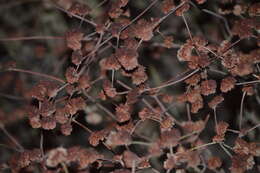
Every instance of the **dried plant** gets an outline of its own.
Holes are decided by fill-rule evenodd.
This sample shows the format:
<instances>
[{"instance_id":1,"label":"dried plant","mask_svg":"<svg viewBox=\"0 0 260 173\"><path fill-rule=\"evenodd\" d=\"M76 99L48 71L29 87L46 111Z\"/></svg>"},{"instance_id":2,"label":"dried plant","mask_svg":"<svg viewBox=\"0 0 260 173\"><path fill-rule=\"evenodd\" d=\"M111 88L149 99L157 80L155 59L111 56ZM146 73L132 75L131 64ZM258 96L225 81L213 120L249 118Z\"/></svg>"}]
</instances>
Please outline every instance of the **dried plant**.
<instances>
[{"instance_id":1,"label":"dried plant","mask_svg":"<svg viewBox=\"0 0 260 173\"><path fill-rule=\"evenodd\" d=\"M183 172L230 172L234 173L253 172L260 172L259 161L260 152L259 137L259 104L260 62L259 35L260 23L258 19L260 6L259 2L242 0L211 0L145 0L141 1L127 0L63 0L35 1L25 0L20 2L12 1L0 2L0 19L1 23L0 40L1 70L0 97L1 101L0 116L0 172L85 173L98 172L102 173Z\"/></svg>"}]
</instances>

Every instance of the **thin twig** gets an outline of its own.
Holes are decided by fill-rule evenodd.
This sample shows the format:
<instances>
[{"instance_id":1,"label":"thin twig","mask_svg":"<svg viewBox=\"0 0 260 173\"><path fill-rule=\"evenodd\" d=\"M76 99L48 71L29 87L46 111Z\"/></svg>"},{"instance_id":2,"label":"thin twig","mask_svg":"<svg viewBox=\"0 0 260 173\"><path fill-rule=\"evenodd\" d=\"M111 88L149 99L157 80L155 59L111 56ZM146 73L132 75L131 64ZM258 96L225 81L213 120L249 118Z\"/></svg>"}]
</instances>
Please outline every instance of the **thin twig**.
<instances>
[{"instance_id":1,"label":"thin twig","mask_svg":"<svg viewBox=\"0 0 260 173\"><path fill-rule=\"evenodd\" d=\"M260 127L260 123L247 130L246 131L243 136L250 132L251 131L252 131L257 128Z\"/></svg>"},{"instance_id":2,"label":"thin twig","mask_svg":"<svg viewBox=\"0 0 260 173\"><path fill-rule=\"evenodd\" d=\"M190 149L189 151L191 151L198 150L198 149L206 147L211 145L218 144L216 142L212 142L210 143L209 143L201 145L198 146Z\"/></svg>"},{"instance_id":3,"label":"thin twig","mask_svg":"<svg viewBox=\"0 0 260 173\"><path fill-rule=\"evenodd\" d=\"M239 128L241 131L242 126L243 112L243 107L244 101L246 94L246 92L243 92L242 99L241 98L240 108L239 121Z\"/></svg>"},{"instance_id":4,"label":"thin twig","mask_svg":"<svg viewBox=\"0 0 260 173\"><path fill-rule=\"evenodd\" d=\"M3 124L0 124L0 128L7 137L18 147L20 151L24 151L24 147L9 133L6 129Z\"/></svg>"},{"instance_id":5,"label":"thin twig","mask_svg":"<svg viewBox=\"0 0 260 173\"><path fill-rule=\"evenodd\" d=\"M218 132L217 123L217 119L216 106L213 110L214 114L214 118L215 126L217 133L218 135L219 133Z\"/></svg>"},{"instance_id":6,"label":"thin twig","mask_svg":"<svg viewBox=\"0 0 260 173\"><path fill-rule=\"evenodd\" d=\"M185 80L199 71L200 69L199 68L192 71L192 72L185 76L180 79L173 81L169 83L164 84L157 87L146 89L143 91L148 91L153 90L160 89L170 86L177 84Z\"/></svg>"},{"instance_id":7,"label":"thin twig","mask_svg":"<svg viewBox=\"0 0 260 173\"><path fill-rule=\"evenodd\" d=\"M81 20L92 25L96 27L98 25L96 23L85 18L77 15L69 12L61 7L58 6L53 4L54 7L68 14L69 15Z\"/></svg>"},{"instance_id":8,"label":"thin twig","mask_svg":"<svg viewBox=\"0 0 260 173\"><path fill-rule=\"evenodd\" d=\"M84 125L79 122L77 120L76 121L74 117L72 120L72 122L74 122L75 123L87 131L87 132L92 133L92 130L91 130Z\"/></svg>"},{"instance_id":9,"label":"thin twig","mask_svg":"<svg viewBox=\"0 0 260 173\"><path fill-rule=\"evenodd\" d=\"M223 143L219 143L220 147L224 150L227 155L232 158L232 154L221 144Z\"/></svg>"},{"instance_id":10,"label":"thin twig","mask_svg":"<svg viewBox=\"0 0 260 173\"><path fill-rule=\"evenodd\" d=\"M234 84L238 86L240 85L244 85L251 84L260 83L260 80L253 80L255 81L242 82Z\"/></svg>"},{"instance_id":11,"label":"thin twig","mask_svg":"<svg viewBox=\"0 0 260 173\"><path fill-rule=\"evenodd\" d=\"M190 120L191 122L191 118L190 107L189 103L186 103L187 117L189 122Z\"/></svg>"},{"instance_id":12,"label":"thin twig","mask_svg":"<svg viewBox=\"0 0 260 173\"><path fill-rule=\"evenodd\" d=\"M12 71L24 73L31 74L36 76L40 76L46 78L57 81L64 84L65 82L65 81L61 79L54 76L49 75L37 72L32 72L34 71L27 70L16 68L9 68L8 71Z\"/></svg>"},{"instance_id":13,"label":"thin twig","mask_svg":"<svg viewBox=\"0 0 260 173\"><path fill-rule=\"evenodd\" d=\"M60 40L65 39L65 37L53 36L29 36L27 37L22 37L6 38L0 38L0 41L19 41L34 40Z\"/></svg>"},{"instance_id":14,"label":"thin twig","mask_svg":"<svg viewBox=\"0 0 260 173\"><path fill-rule=\"evenodd\" d=\"M218 14L207 9L202 9L203 12L210 14L221 19L222 21L223 19L224 25L229 35L231 35L231 33L230 28L226 19L226 18Z\"/></svg>"}]
</instances>

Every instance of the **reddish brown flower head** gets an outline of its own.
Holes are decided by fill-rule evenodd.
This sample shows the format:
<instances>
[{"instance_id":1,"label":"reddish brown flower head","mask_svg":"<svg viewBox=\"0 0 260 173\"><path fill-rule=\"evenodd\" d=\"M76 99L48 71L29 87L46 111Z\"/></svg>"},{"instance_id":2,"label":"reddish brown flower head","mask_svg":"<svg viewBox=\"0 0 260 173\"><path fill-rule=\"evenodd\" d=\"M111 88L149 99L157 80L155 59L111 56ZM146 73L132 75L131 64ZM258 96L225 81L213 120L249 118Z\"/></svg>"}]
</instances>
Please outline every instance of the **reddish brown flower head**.
<instances>
[{"instance_id":1,"label":"reddish brown flower head","mask_svg":"<svg viewBox=\"0 0 260 173\"><path fill-rule=\"evenodd\" d=\"M68 122L66 123L61 125L60 129L62 134L66 136L70 135L72 131L72 126L70 122Z\"/></svg>"},{"instance_id":2,"label":"reddish brown flower head","mask_svg":"<svg viewBox=\"0 0 260 173\"><path fill-rule=\"evenodd\" d=\"M67 156L68 154L66 149L61 147L54 149L48 152L47 154L46 165L49 167L56 167L60 164L66 162Z\"/></svg>"},{"instance_id":3,"label":"reddish brown flower head","mask_svg":"<svg viewBox=\"0 0 260 173\"><path fill-rule=\"evenodd\" d=\"M73 115L77 113L77 111L84 109L86 105L85 102L85 100L81 97L75 97L77 98L73 98L68 101L65 106L66 113L70 113L68 114Z\"/></svg>"},{"instance_id":4,"label":"reddish brown flower head","mask_svg":"<svg viewBox=\"0 0 260 173\"><path fill-rule=\"evenodd\" d=\"M176 10L175 14L178 16L181 16L190 9L190 4L186 2L185 4L180 7L180 8ZM186 0L182 0L182 2L184 1L188 1Z\"/></svg>"},{"instance_id":5,"label":"reddish brown flower head","mask_svg":"<svg viewBox=\"0 0 260 173\"><path fill-rule=\"evenodd\" d=\"M101 60L100 63L101 68L107 70L119 70L121 66L120 65L114 54L110 55L110 56L106 58Z\"/></svg>"},{"instance_id":6,"label":"reddish brown flower head","mask_svg":"<svg viewBox=\"0 0 260 173\"><path fill-rule=\"evenodd\" d=\"M174 7L175 9L175 5L173 1L174 0L164 0L161 5L161 11L165 14L169 13Z\"/></svg>"},{"instance_id":7,"label":"reddish brown flower head","mask_svg":"<svg viewBox=\"0 0 260 173\"><path fill-rule=\"evenodd\" d=\"M118 132L113 131L112 130L107 138L106 144L107 144L112 147L116 146L125 145L129 145L131 142L131 137L130 133L124 130L122 130Z\"/></svg>"},{"instance_id":8,"label":"reddish brown flower head","mask_svg":"<svg viewBox=\"0 0 260 173\"><path fill-rule=\"evenodd\" d=\"M219 96L216 96L208 103L209 107L213 109L216 108L217 105L224 101L224 98L222 96L218 95Z\"/></svg>"},{"instance_id":9,"label":"reddish brown flower head","mask_svg":"<svg viewBox=\"0 0 260 173\"><path fill-rule=\"evenodd\" d=\"M255 3L251 5L250 6L248 10L249 15L252 16L260 16L260 3L258 2L259 3Z\"/></svg>"},{"instance_id":10,"label":"reddish brown flower head","mask_svg":"<svg viewBox=\"0 0 260 173\"><path fill-rule=\"evenodd\" d=\"M189 78L185 80L185 83L190 85L195 86L197 85L201 78L200 74L195 74L193 75Z\"/></svg>"},{"instance_id":11,"label":"reddish brown flower head","mask_svg":"<svg viewBox=\"0 0 260 173\"><path fill-rule=\"evenodd\" d=\"M162 120L160 124L160 127L162 131L166 130L170 130L173 126L174 124L174 119L170 116L168 116L163 119Z\"/></svg>"},{"instance_id":12,"label":"reddish brown flower head","mask_svg":"<svg viewBox=\"0 0 260 173\"><path fill-rule=\"evenodd\" d=\"M216 91L217 85L215 80L206 80L202 82L201 83L201 94L206 95L206 96L212 94L214 94Z\"/></svg>"},{"instance_id":13,"label":"reddish brown flower head","mask_svg":"<svg viewBox=\"0 0 260 173\"><path fill-rule=\"evenodd\" d=\"M66 79L68 82L68 83L72 84L78 81L79 77L79 75L77 73L76 69L72 67L68 67L65 74Z\"/></svg>"},{"instance_id":14,"label":"reddish brown flower head","mask_svg":"<svg viewBox=\"0 0 260 173\"><path fill-rule=\"evenodd\" d=\"M252 96L255 92L253 86L247 85L249 86L244 86L242 89L243 92L246 92L247 95Z\"/></svg>"},{"instance_id":15,"label":"reddish brown flower head","mask_svg":"<svg viewBox=\"0 0 260 173\"><path fill-rule=\"evenodd\" d=\"M222 164L222 162L220 158L218 157L211 157L207 162L208 168L214 170L217 168L219 168Z\"/></svg>"},{"instance_id":16,"label":"reddish brown flower head","mask_svg":"<svg viewBox=\"0 0 260 173\"><path fill-rule=\"evenodd\" d=\"M184 43L186 44L183 44L180 48L177 53L177 57L179 61L191 61L192 53L192 49L193 47L188 43Z\"/></svg>"},{"instance_id":17,"label":"reddish brown flower head","mask_svg":"<svg viewBox=\"0 0 260 173\"><path fill-rule=\"evenodd\" d=\"M41 105L39 110L39 114L42 114L40 115L44 117L48 116L51 116L56 110L56 105L53 103L45 99L44 101L39 104Z\"/></svg>"},{"instance_id":18,"label":"reddish brown flower head","mask_svg":"<svg viewBox=\"0 0 260 173\"><path fill-rule=\"evenodd\" d=\"M123 122L128 121L131 117L131 106L127 104L120 104L120 105L116 107L116 113L117 121L119 122Z\"/></svg>"},{"instance_id":19,"label":"reddish brown flower head","mask_svg":"<svg viewBox=\"0 0 260 173\"><path fill-rule=\"evenodd\" d=\"M197 0L195 1L199 4L202 4L206 2L208 0Z\"/></svg>"},{"instance_id":20,"label":"reddish brown flower head","mask_svg":"<svg viewBox=\"0 0 260 173\"><path fill-rule=\"evenodd\" d=\"M54 115L56 121L61 124L63 124L67 122L68 122L69 119L67 113L66 115L66 110L63 108L57 108L55 113L55 117Z\"/></svg>"},{"instance_id":21,"label":"reddish brown flower head","mask_svg":"<svg viewBox=\"0 0 260 173\"><path fill-rule=\"evenodd\" d=\"M196 132L199 133L205 128L205 122L201 120L197 121L194 121L196 122L190 121L184 122L182 125L183 129L188 133Z\"/></svg>"},{"instance_id":22,"label":"reddish brown flower head","mask_svg":"<svg viewBox=\"0 0 260 173\"><path fill-rule=\"evenodd\" d=\"M76 2L74 2L68 10L69 13L76 15L84 16L90 13L91 10L90 7L89 7L85 4L80 3Z\"/></svg>"},{"instance_id":23,"label":"reddish brown flower head","mask_svg":"<svg viewBox=\"0 0 260 173\"><path fill-rule=\"evenodd\" d=\"M137 69L133 72L131 76L132 78L133 83L136 85L140 85L140 84L145 82L148 78L148 77L145 71L145 67L141 66L140 64Z\"/></svg>"},{"instance_id":24,"label":"reddish brown flower head","mask_svg":"<svg viewBox=\"0 0 260 173\"><path fill-rule=\"evenodd\" d=\"M81 75L78 81L78 84L79 88L84 89L89 89L91 86L90 76L88 74L85 74Z\"/></svg>"},{"instance_id":25,"label":"reddish brown flower head","mask_svg":"<svg viewBox=\"0 0 260 173\"><path fill-rule=\"evenodd\" d=\"M191 106L191 112L194 113L198 113L199 110L203 108L204 105L203 100L204 99L199 99L201 100L197 100L197 101L192 103Z\"/></svg>"},{"instance_id":26,"label":"reddish brown flower head","mask_svg":"<svg viewBox=\"0 0 260 173\"><path fill-rule=\"evenodd\" d=\"M213 141L216 142L222 142L224 140L225 136L225 134L229 125L230 124L225 123L227 122L220 121L222 122L219 122L215 128L215 132L216 130L217 135L213 137Z\"/></svg>"},{"instance_id":27,"label":"reddish brown flower head","mask_svg":"<svg viewBox=\"0 0 260 173\"><path fill-rule=\"evenodd\" d=\"M48 116L50 117L42 117L41 122L41 127L46 130L51 130L55 128L56 126L56 121L54 117L52 116Z\"/></svg>"},{"instance_id":28,"label":"reddish brown flower head","mask_svg":"<svg viewBox=\"0 0 260 173\"><path fill-rule=\"evenodd\" d=\"M159 142L162 148L163 147L172 147L177 146L179 141L180 135L180 131L177 129L173 128L173 129L167 131L163 131L161 134L160 142Z\"/></svg>"},{"instance_id":29,"label":"reddish brown flower head","mask_svg":"<svg viewBox=\"0 0 260 173\"><path fill-rule=\"evenodd\" d=\"M82 44L81 43L82 38L83 40L83 35L85 35L81 32L76 30L71 30L73 31L69 31L67 32L65 38L66 36L67 46L70 48L75 51L81 49Z\"/></svg>"},{"instance_id":30,"label":"reddish brown flower head","mask_svg":"<svg viewBox=\"0 0 260 173\"><path fill-rule=\"evenodd\" d=\"M137 67L138 66L138 62L137 57L138 59L138 54L136 50L134 49L125 49L121 48L116 51L115 56L118 60L121 65L127 70L131 70Z\"/></svg>"},{"instance_id":31,"label":"reddish brown flower head","mask_svg":"<svg viewBox=\"0 0 260 173\"><path fill-rule=\"evenodd\" d=\"M221 83L221 87L220 88L222 92L227 92L233 89L235 85L236 81L237 80L233 77L229 76L230 77L227 77L223 79L222 79Z\"/></svg>"},{"instance_id":32,"label":"reddish brown flower head","mask_svg":"<svg viewBox=\"0 0 260 173\"><path fill-rule=\"evenodd\" d=\"M230 169L231 173L243 173L247 170L249 170L253 168L254 164L255 164L254 159L252 156L248 155L234 155L231 160L232 160L232 164Z\"/></svg>"},{"instance_id":33,"label":"reddish brown flower head","mask_svg":"<svg viewBox=\"0 0 260 173\"><path fill-rule=\"evenodd\" d=\"M133 28L134 28L134 31L135 37L140 39L144 41L149 41L153 36L153 31L154 27L153 23L148 21L144 19L140 19L137 23Z\"/></svg>"},{"instance_id":34,"label":"reddish brown flower head","mask_svg":"<svg viewBox=\"0 0 260 173\"><path fill-rule=\"evenodd\" d=\"M201 101L202 99L201 93L201 89L200 88L197 88L189 90L186 94L187 99L190 103L194 103L198 101Z\"/></svg>"},{"instance_id":35,"label":"reddish brown flower head","mask_svg":"<svg viewBox=\"0 0 260 173\"><path fill-rule=\"evenodd\" d=\"M126 167L128 168L132 168L133 164L134 161L136 165L137 164L142 160L134 153L129 151L125 151L123 154L123 160L125 164Z\"/></svg>"},{"instance_id":36,"label":"reddish brown flower head","mask_svg":"<svg viewBox=\"0 0 260 173\"><path fill-rule=\"evenodd\" d=\"M83 59L84 59L81 51L79 50L75 50L77 51L73 51L71 58L72 63L76 65L80 65Z\"/></svg>"},{"instance_id":37,"label":"reddish brown flower head","mask_svg":"<svg viewBox=\"0 0 260 173\"><path fill-rule=\"evenodd\" d=\"M254 22L256 22L252 19L241 19L237 21L236 20L232 29L232 33L235 35L237 35L241 38L245 38L249 37L253 35L252 29L255 27Z\"/></svg>"},{"instance_id":38,"label":"reddish brown flower head","mask_svg":"<svg viewBox=\"0 0 260 173\"><path fill-rule=\"evenodd\" d=\"M104 80L103 85L103 90L104 90L106 95L112 98L114 98L117 94L116 89L113 87L112 86L111 82L108 80Z\"/></svg>"}]
</instances>

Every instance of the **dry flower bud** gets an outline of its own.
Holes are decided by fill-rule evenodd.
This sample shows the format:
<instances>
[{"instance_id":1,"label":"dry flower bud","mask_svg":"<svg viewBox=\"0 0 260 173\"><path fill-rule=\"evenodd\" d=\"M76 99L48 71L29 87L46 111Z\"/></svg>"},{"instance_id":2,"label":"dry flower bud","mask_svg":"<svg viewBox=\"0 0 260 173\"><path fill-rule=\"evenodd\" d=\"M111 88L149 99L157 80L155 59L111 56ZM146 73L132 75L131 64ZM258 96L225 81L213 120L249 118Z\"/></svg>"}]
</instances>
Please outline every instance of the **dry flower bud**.
<instances>
[{"instance_id":1,"label":"dry flower bud","mask_svg":"<svg viewBox=\"0 0 260 173\"><path fill-rule=\"evenodd\" d=\"M70 122L68 122L66 123L61 125L60 129L62 134L66 136L70 135L72 131L72 126Z\"/></svg>"},{"instance_id":2,"label":"dry flower bud","mask_svg":"<svg viewBox=\"0 0 260 173\"><path fill-rule=\"evenodd\" d=\"M220 158L218 157L211 157L207 162L208 168L214 170L217 168L219 168L222 164L222 162Z\"/></svg>"},{"instance_id":3,"label":"dry flower bud","mask_svg":"<svg viewBox=\"0 0 260 173\"><path fill-rule=\"evenodd\" d=\"M185 4L180 7L180 8L176 10L175 14L178 16L182 16L183 14L183 13L187 12L190 8L190 4L186 2ZM184 1L188 1L186 0L180 0L183 2Z\"/></svg>"},{"instance_id":4,"label":"dry flower bud","mask_svg":"<svg viewBox=\"0 0 260 173\"><path fill-rule=\"evenodd\" d=\"M254 160L252 156L248 155L234 155L231 160L232 160L232 164L230 169L231 173L243 173L247 170L252 169L255 163L254 164Z\"/></svg>"},{"instance_id":5,"label":"dry flower bud","mask_svg":"<svg viewBox=\"0 0 260 173\"><path fill-rule=\"evenodd\" d=\"M68 83L72 84L78 81L79 77L75 68L71 67L68 67L65 74L66 79L68 82Z\"/></svg>"},{"instance_id":6,"label":"dry flower bud","mask_svg":"<svg viewBox=\"0 0 260 173\"><path fill-rule=\"evenodd\" d=\"M204 99L201 99L197 101L192 103L191 106L191 112L194 113L198 113L199 110L202 109L204 105L203 100Z\"/></svg>"},{"instance_id":7,"label":"dry flower bud","mask_svg":"<svg viewBox=\"0 0 260 173\"><path fill-rule=\"evenodd\" d=\"M236 79L234 77L230 76L228 77L227 77L223 79L222 79L221 83L221 87L220 88L222 92L227 92L233 89L235 85L236 81Z\"/></svg>"},{"instance_id":8,"label":"dry flower bud","mask_svg":"<svg viewBox=\"0 0 260 173\"><path fill-rule=\"evenodd\" d=\"M74 2L68 10L68 12L75 15L84 16L90 13L90 7L89 7L85 4L80 3L76 2Z\"/></svg>"},{"instance_id":9,"label":"dry flower bud","mask_svg":"<svg viewBox=\"0 0 260 173\"><path fill-rule=\"evenodd\" d=\"M120 105L116 107L116 113L117 121L121 123L127 121L131 118L131 106L126 104L120 104Z\"/></svg>"},{"instance_id":10,"label":"dry flower bud","mask_svg":"<svg viewBox=\"0 0 260 173\"><path fill-rule=\"evenodd\" d=\"M46 165L49 167L57 167L59 164L64 163L66 162L67 156L68 154L66 149L61 147L54 149L48 152L47 154Z\"/></svg>"},{"instance_id":11,"label":"dry flower bud","mask_svg":"<svg viewBox=\"0 0 260 173\"><path fill-rule=\"evenodd\" d=\"M123 160L125 164L126 167L128 168L132 168L133 162L137 165L141 160L135 153L128 151L124 151L123 156Z\"/></svg>"},{"instance_id":12,"label":"dry flower bud","mask_svg":"<svg viewBox=\"0 0 260 173\"><path fill-rule=\"evenodd\" d=\"M145 67L144 67L140 65L139 65L137 69L133 72L131 76L132 78L133 83L136 85L140 85L140 84L145 82L148 78L147 74L145 72Z\"/></svg>"},{"instance_id":13,"label":"dry flower bud","mask_svg":"<svg viewBox=\"0 0 260 173\"><path fill-rule=\"evenodd\" d=\"M243 92L247 92L245 93L250 96L254 95L255 92L253 86L244 86L242 89Z\"/></svg>"},{"instance_id":14,"label":"dry flower bud","mask_svg":"<svg viewBox=\"0 0 260 173\"><path fill-rule=\"evenodd\" d=\"M258 156L260 154L257 154L257 147L256 143L251 142L253 143L246 142L245 140L244 140L240 138L237 138L235 142L235 146L233 148L235 153L236 153L240 155L246 155L250 154L254 156Z\"/></svg>"},{"instance_id":15,"label":"dry flower bud","mask_svg":"<svg viewBox=\"0 0 260 173\"><path fill-rule=\"evenodd\" d=\"M202 82L201 83L201 94L205 95L208 96L206 95L214 94L216 92L217 84L216 86L216 81L214 80L206 80Z\"/></svg>"},{"instance_id":16,"label":"dry flower bud","mask_svg":"<svg viewBox=\"0 0 260 173\"><path fill-rule=\"evenodd\" d=\"M110 55L110 56L106 58L101 60L100 63L101 68L102 68L106 70L119 70L121 66L120 65L114 54Z\"/></svg>"},{"instance_id":17,"label":"dry flower bud","mask_svg":"<svg viewBox=\"0 0 260 173\"><path fill-rule=\"evenodd\" d=\"M104 157L98 153L98 152L93 149L81 149L81 151L79 155L78 156L79 167L82 169L87 167L90 164L94 162L99 159L101 159Z\"/></svg>"},{"instance_id":18,"label":"dry flower bud","mask_svg":"<svg viewBox=\"0 0 260 173\"><path fill-rule=\"evenodd\" d=\"M258 2L259 3L255 3L251 5L250 6L248 10L249 15L252 16L260 16L260 3Z\"/></svg>"},{"instance_id":19,"label":"dry flower bud","mask_svg":"<svg viewBox=\"0 0 260 173\"><path fill-rule=\"evenodd\" d=\"M125 145L129 145L131 142L131 137L130 133L124 130L122 130L118 132L113 131L112 130L107 138L106 144L112 147L116 146Z\"/></svg>"},{"instance_id":20,"label":"dry flower bud","mask_svg":"<svg viewBox=\"0 0 260 173\"><path fill-rule=\"evenodd\" d=\"M190 44L186 43L184 44L180 47L180 48L177 53L177 57L179 61L191 61L192 53L192 46Z\"/></svg>"},{"instance_id":21,"label":"dry flower bud","mask_svg":"<svg viewBox=\"0 0 260 173\"><path fill-rule=\"evenodd\" d=\"M108 80L104 80L103 85L103 90L104 90L106 95L109 97L114 98L117 94L116 89L113 87L112 86L111 82Z\"/></svg>"},{"instance_id":22,"label":"dry flower bud","mask_svg":"<svg viewBox=\"0 0 260 173\"><path fill-rule=\"evenodd\" d=\"M137 67L138 66L138 62L137 57L138 59L138 54L136 50L134 49L125 49L121 48L116 51L115 56L121 65L127 70L131 70Z\"/></svg>"},{"instance_id":23,"label":"dry flower bud","mask_svg":"<svg viewBox=\"0 0 260 173\"><path fill-rule=\"evenodd\" d=\"M66 110L63 108L57 108L55 114L55 119L58 123L63 124L67 122L68 122L69 119L67 115L66 114Z\"/></svg>"},{"instance_id":24,"label":"dry flower bud","mask_svg":"<svg viewBox=\"0 0 260 173\"><path fill-rule=\"evenodd\" d=\"M172 103L174 99L175 98L171 95L167 94L162 94L161 97L162 97L162 101L165 103Z\"/></svg>"},{"instance_id":25,"label":"dry flower bud","mask_svg":"<svg viewBox=\"0 0 260 173\"><path fill-rule=\"evenodd\" d=\"M161 147L173 147L177 146L179 141L180 135L180 131L178 129L172 128L171 130L165 131L164 131L161 133L160 142L159 142Z\"/></svg>"},{"instance_id":26,"label":"dry flower bud","mask_svg":"<svg viewBox=\"0 0 260 173\"><path fill-rule=\"evenodd\" d=\"M193 133L195 132L200 133L205 127L205 122L201 120L197 121L194 121L196 122L190 121L184 122L182 125L182 126L187 133Z\"/></svg>"},{"instance_id":27,"label":"dry flower bud","mask_svg":"<svg viewBox=\"0 0 260 173\"><path fill-rule=\"evenodd\" d=\"M164 161L163 166L164 168L168 170L168 169L172 169L175 168L176 164L176 157L173 155L167 154L167 159Z\"/></svg>"},{"instance_id":28,"label":"dry flower bud","mask_svg":"<svg viewBox=\"0 0 260 173\"><path fill-rule=\"evenodd\" d=\"M88 139L90 144L93 146L97 146L99 143L99 142L104 140L108 133L105 128L104 130L92 132L89 137L89 139Z\"/></svg>"},{"instance_id":29,"label":"dry flower bud","mask_svg":"<svg viewBox=\"0 0 260 173\"><path fill-rule=\"evenodd\" d=\"M82 52L80 50L76 50L72 52L71 60L73 64L78 65L80 65L83 59L84 59L82 55Z\"/></svg>"},{"instance_id":30,"label":"dry flower bud","mask_svg":"<svg viewBox=\"0 0 260 173\"><path fill-rule=\"evenodd\" d=\"M67 46L70 48L75 51L81 49L82 43L81 45L81 41L83 38L84 33L83 35L83 33L76 30L71 30L73 31L69 31L67 32L65 38L66 36Z\"/></svg>"},{"instance_id":31,"label":"dry flower bud","mask_svg":"<svg viewBox=\"0 0 260 173\"><path fill-rule=\"evenodd\" d=\"M208 0L197 0L195 1L199 4L202 4L206 2Z\"/></svg>"},{"instance_id":32,"label":"dry flower bud","mask_svg":"<svg viewBox=\"0 0 260 173\"><path fill-rule=\"evenodd\" d=\"M46 130L51 130L55 128L56 126L56 122L54 117L50 116L46 117L42 117L41 122L41 127Z\"/></svg>"},{"instance_id":33,"label":"dry flower bud","mask_svg":"<svg viewBox=\"0 0 260 173\"><path fill-rule=\"evenodd\" d=\"M39 114L42 114L40 115L44 117L48 116L51 116L56 110L56 105L45 99L42 103L41 101L41 105L39 110Z\"/></svg>"},{"instance_id":34,"label":"dry flower bud","mask_svg":"<svg viewBox=\"0 0 260 173\"><path fill-rule=\"evenodd\" d=\"M73 115L77 113L77 111L84 109L86 105L85 102L85 100L81 97L75 97L77 98L73 98L69 100L65 106L66 113L70 113L68 114Z\"/></svg>"},{"instance_id":35,"label":"dry flower bud","mask_svg":"<svg viewBox=\"0 0 260 173\"><path fill-rule=\"evenodd\" d=\"M79 88L83 89L87 89L91 87L90 76L88 74L85 74L81 75L78 81L78 84Z\"/></svg>"},{"instance_id":36,"label":"dry flower bud","mask_svg":"<svg viewBox=\"0 0 260 173\"><path fill-rule=\"evenodd\" d=\"M175 5L173 1L174 0L164 0L161 5L161 11L165 14L169 13L174 7L175 9Z\"/></svg>"},{"instance_id":37,"label":"dry flower bud","mask_svg":"<svg viewBox=\"0 0 260 173\"><path fill-rule=\"evenodd\" d=\"M232 29L232 33L235 35L237 35L241 38L245 38L249 37L253 35L252 30L254 27L254 20L250 19L241 19L237 21L236 20Z\"/></svg>"},{"instance_id":38,"label":"dry flower bud","mask_svg":"<svg viewBox=\"0 0 260 173\"><path fill-rule=\"evenodd\" d=\"M189 78L185 80L185 83L190 85L195 86L199 83L200 79L201 79L200 74L195 74L193 75Z\"/></svg>"},{"instance_id":39,"label":"dry flower bud","mask_svg":"<svg viewBox=\"0 0 260 173\"><path fill-rule=\"evenodd\" d=\"M153 31L154 27L152 22L147 21L144 19L140 19L134 27L134 31L135 37L140 39L144 41L149 41L153 36Z\"/></svg>"},{"instance_id":40,"label":"dry flower bud","mask_svg":"<svg viewBox=\"0 0 260 173\"><path fill-rule=\"evenodd\" d=\"M221 95L217 95L219 96L216 96L208 103L209 107L213 109L217 107L217 105L224 101L224 99Z\"/></svg>"},{"instance_id":41,"label":"dry flower bud","mask_svg":"<svg viewBox=\"0 0 260 173\"><path fill-rule=\"evenodd\" d=\"M222 121L218 122L218 123L216 127L216 133L220 135L221 134L225 134L227 130L227 129L229 126L229 124L223 121Z\"/></svg>"},{"instance_id":42,"label":"dry flower bud","mask_svg":"<svg viewBox=\"0 0 260 173\"><path fill-rule=\"evenodd\" d=\"M197 89L192 89L187 92L186 95L187 99L190 103L194 103L198 101L202 100L201 91L201 89L199 88L195 88Z\"/></svg>"},{"instance_id":43,"label":"dry flower bud","mask_svg":"<svg viewBox=\"0 0 260 173\"><path fill-rule=\"evenodd\" d=\"M162 120L160 124L160 127L162 131L171 129L172 128L174 124L174 119L170 116L168 116Z\"/></svg>"}]
</instances>

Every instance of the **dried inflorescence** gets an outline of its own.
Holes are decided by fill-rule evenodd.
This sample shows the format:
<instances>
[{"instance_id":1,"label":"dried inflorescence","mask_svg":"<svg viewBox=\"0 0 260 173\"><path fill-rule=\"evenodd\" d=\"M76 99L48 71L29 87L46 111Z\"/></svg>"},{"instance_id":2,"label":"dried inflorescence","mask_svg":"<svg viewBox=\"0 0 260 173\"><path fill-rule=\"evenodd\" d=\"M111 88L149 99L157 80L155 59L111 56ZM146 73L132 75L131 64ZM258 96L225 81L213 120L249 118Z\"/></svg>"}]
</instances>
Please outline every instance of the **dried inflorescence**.
<instances>
[{"instance_id":1,"label":"dried inflorescence","mask_svg":"<svg viewBox=\"0 0 260 173\"><path fill-rule=\"evenodd\" d=\"M260 155L258 143L252 142L258 133L251 133L259 127L254 116L255 112L253 102L259 102L259 65L260 61L259 42L259 3L248 3L243 1L223 0L216 2L210 2L206 0L168 0L144 2L124 0L103 1L99 4L94 3L73 2L69 0L58 0L56 5L59 10L67 13L70 18L66 19L66 24L73 18L73 27L78 21L78 26L68 30L63 37L50 36L43 39L58 39L65 44L55 44L54 55L50 61L43 57L49 50L35 42L35 53L38 58L36 65L46 61L52 71L47 74L19 69L18 66L26 63L6 63L0 67L7 74L0 77L3 81L0 85L2 97L19 101L19 105L26 104L26 108L19 109L9 114L26 114L32 127L41 129L40 149L28 150L6 131L5 127L11 128L13 122L19 122L25 115L12 117L7 114L10 109L9 105L0 110L0 128L15 146L10 144L10 148L19 151L10 158L8 165L1 164L0 170L10 168L12 172L44 172L48 173L61 172L104 172L125 173L145 171L152 172L208 172L206 171L240 173L257 169L255 162ZM40 81L33 85L27 93L25 88L33 83L36 78L28 78L23 75L16 75L18 72L48 79L48 81ZM26 134L16 138L28 141L32 133L26 129ZM13 90L17 97L8 94ZM48 5L44 4L44 8L51 10ZM203 10L193 10L195 6ZM58 16L60 20L68 16ZM7 52L15 52L12 47ZM23 79L27 79L28 83L22 83ZM17 35L16 31L8 35ZM209 115L214 110L214 117ZM15 72L15 78L10 75ZM199 24L194 24L195 19ZM213 119L215 124L211 126Z\"/></svg>"}]
</instances>

